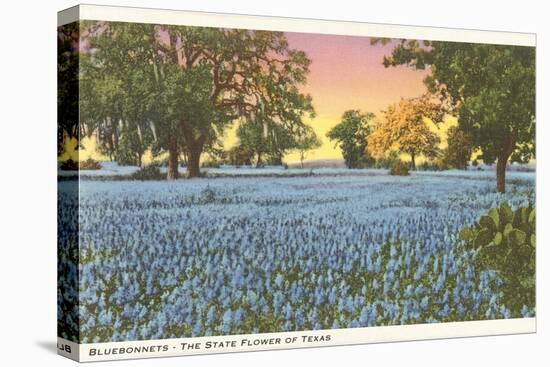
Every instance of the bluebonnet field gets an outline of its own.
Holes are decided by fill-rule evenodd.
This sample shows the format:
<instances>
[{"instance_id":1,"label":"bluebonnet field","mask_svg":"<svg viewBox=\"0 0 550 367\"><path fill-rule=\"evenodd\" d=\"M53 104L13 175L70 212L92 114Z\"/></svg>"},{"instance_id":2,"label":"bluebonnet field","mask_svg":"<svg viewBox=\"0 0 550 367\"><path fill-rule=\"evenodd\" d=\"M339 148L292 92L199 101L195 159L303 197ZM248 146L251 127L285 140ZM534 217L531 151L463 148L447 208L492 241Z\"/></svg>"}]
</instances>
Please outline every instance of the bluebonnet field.
<instances>
[{"instance_id":1,"label":"bluebonnet field","mask_svg":"<svg viewBox=\"0 0 550 367\"><path fill-rule=\"evenodd\" d=\"M494 193L494 176L476 172L414 173L409 177L397 177L366 170L354 175L316 175L309 177L235 177L154 182L81 180L80 185L80 249L78 313L59 307L59 318L71 320L64 332L69 339L76 339L79 327L81 342L98 342L283 331L358 327L503 318L510 317L510 313L500 301L499 288L501 282L495 273L474 271L471 252L457 239L460 229L475 222L481 214L505 201L513 208L526 204L534 189L534 173L509 172L506 195ZM68 189L64 194L61 182L60 216L74 214L76 199ZM59 296L63 302L78 296L69 282L77 270L60 261L60 266L67 266L66 284ZM60 233L61 245L69 247L75 238ZM535 310L524 307L523 316L532 316ZM63 312L74 312L73 317L65 318Z\"/></svg>"}]
</instances>

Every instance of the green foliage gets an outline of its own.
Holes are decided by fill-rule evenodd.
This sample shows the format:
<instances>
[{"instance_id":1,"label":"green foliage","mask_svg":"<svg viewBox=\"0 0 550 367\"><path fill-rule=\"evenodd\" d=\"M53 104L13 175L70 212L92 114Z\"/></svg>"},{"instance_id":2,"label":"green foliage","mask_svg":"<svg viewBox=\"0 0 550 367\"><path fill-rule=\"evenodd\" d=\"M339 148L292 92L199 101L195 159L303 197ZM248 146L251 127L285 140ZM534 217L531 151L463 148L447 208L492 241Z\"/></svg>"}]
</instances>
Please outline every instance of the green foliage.
<instances>
[{"instance_id":1,"label":"green foliage","mask_svg":"<svg viewBox=\"0 0 550 367\"><path fill-rule=\"evenodd\" d=\"M438 158L431 160L427 160L416 166L417 171L418 170L425 171L441 171L449 169L449 167L444 159L440 158Z\"/></svg>"},{"instance_id":2,"label":"green foliage","mask_svg":"<svg viewBox=\"0 0 550 367\"><path fill-rule=\"evenodd\" d=\"M254 156L254 152L246 146L240 145L236 145L228 151L228 160L230 164L235 166L250 165L252 164L252 160Z\"/></svg>"},{"instance_id":3,"label":"green foliage","mask_svg":"<svg viewBox=\"0 0 550 367\"><path fill-rule=\"evenodd\" d=\"M62 170L70 171L85 170L98 170L102 168L101 163L91 158L86 159L86 160L78 162L71 159L62 162L59 167Z\"/></svg>"},{"instance_id":4,"label":"green foliage","mask_svg":"<svg viewBox=\"0 0 550 367\"><path fill-rule=\"evenodd\" d=\"M102 165L97 161L91 158L89 158L85 160L80 162L79 165L81 170L98 170L102 168Z\"/></svg>"},{"instance_id":5,"label":"green foliage","mask_svg":"<svg viewBox=\"0 0 550 367\"><path fill-rule=\"evenodd\" d=\"M314 115L311 97L300 92L299 86L305 83L310 61L304 52L290 48L284 33L203 27L158 25L110 22L85 22L84 26L89 34L87 52L81 63L82 106L81 115L87 134L98 132L101 147L114 159L126 161L141 160L142 152L150 148L155 155L167 152L169 156L168 178L177 178L180 155L184 153L187 158L187 174L192 177L200 175L200 156L214 146L227 128L236 120L257 121L268 124L273 131L293 132L296 127L303 126L302 117ZM278 139L277 155L285 151L284 139Z\"/></svg>"},{"instance_id":6,"label":"green foliage","mask_svg":"<svg viewBox=\"0 0 550 367\"><path fill-rule=\"evenodd\" d=\"M396 160L392 165L390 168L389 174L392 175L403 176L407 176L410 174L409 171L409 165L404 162L400 160Z\"/></svg>"},{"instance_id":7,"label":"green foliage","mask_svg":"<svg viewBox=\"0 0 550 367\"><path fill-rule=\"evenodd\" d=\"M72 22L58 27L57 44L57 118L58 116L57 148L58 156L64 152L67 139L73 138L78 139L80 135L79 127L79 98L77 98L79 91L79 59L80 61L79 43L81 31L79 22Z\"/></svg>"},{"instance_id":8,"label":"green foliage","mask_svg":"<svg viewBox=\"0 0 550 367\"><path fill-rule=\"evenodd\" d=\"M465 242L469 248L477 251L476 260L476 265L479 270L492 270L497 271L503 282L502 298L514 317L521 317L521 310L524 305L530 308L535 308L535 285L536 219L535 208L530 205L526 207L519 207L514 211L504 202L500 207L491 209L487 214L482 216L474 226L463 228L458 237Z\"/></svg>"},{"instance_id":9,"label":"green foliage","mask_svg":"<svg viewBox=\"0 0 550 367\"><path fill-rule=\"evenodd\" d=\"M471 157L473 148L472 149L473 144L471 136L459 128L452 126L447 133L447 140L448 146L445 150L443 156L443 160L446 165L452 168L461 169L466 169Z\"/></svg>"},{"instance_id":10,"label":"green foliage","mask_svg":"<svg viewBox=\"0 0 550 367\"><path fill-rule=\"evenodd\" d=\"M430 67L431 73L425 82L431 91L437 93L450 104L459 118L459 125L461 129L471 135L474 149L479 148L482 152L482 158L485 163L491 163L497 160L497 191L504 192L506 167L508 160L523 162L535 157L535 120L536 116L535 101L535 68L536 60L534 47L431 41L399 40L390 57L385 57L383 62L385 66L407 65L413 68L423 70ZM375 43L386 41L374 40Z\"/></svg>"},{"instance_id":11,"label":"green foliage","mask_svg":"<svg viewBox=\"0 0 550 367\"><path fill-rule=\"evenodd\" d=\"M284 152L295 147L296 143L291 129L287 128L283 125L276 124L259 118L256 118L240 125L237 130L237 135L241 146L245 147L252 152L256 159L256 166L260 167L265 164L269 157L284 155Z\"/></svg>"},{"instance_id":12,"label":"green foliage","mask_svg":"<svg viewBox=\"0 0 550 367\"><path fill-rule=\"evenodd\" d=\"M168 159L167 157L161 158L157 157L148 164L148 166L152 166L160 168L163 167L167 167L168 165Z\"/></svg>"},{"instance_id":13,"label":"green foliage","mask_svg":"<svg viewBox=\"0 0 550 367\"><path fill-rule=\"evenodd\" d=\"M439 50L434 53L435 73L433 77L446 85L444 92L455 104L462 103L459 109L459 123L462 129L472 134L474 147L482 149L484 162L492 162L496 159L507 161L511 154L520 150L524 158L533 157L535 153L534 145L535 123L535 49L530 47L443 43L437 45Z\"/></svg>"},{"instance_id":14,"label":"green foliage","mask_svg":"<svg viewBox=\"0 0 550 367\"><path fill-rule=\"evenodd\" d=\"M364 168L374 165L374 160L367 151L367 139L372 130L371 123L376 116L372 113L363 114L358 110L349 110L343 113L341 122L332 128L326 135L331 140L335 141L341 150L347 167L350 168Z\"/></svg>"},{"instance_id":15,"label":"green foliage","mask_svg":"<svg viewBox=\"0 0 550 367\"><path fill-rule=\"evenodd\" d=\"M215 202L216 198L216 192L213 188L208 187L204 189L203 189L200 194L198 198L197 203L202 204L209 204Z\"/></svg>"},{"instance_id":16,"label":"green foliage","mask_svg":"<svg viewBox=\"0 0 550 367\"><path fill-rule=\"evenodd\" d=\"M114 160L120 165L142 166L142 158L148 148L154 141L153 135L149 127L137 125L138 126L130 126L126 122L121 130L121 134L118 140L118 146L113 155Z\"/></svg>"},{"instance_id":17,"label":"green foliage","mask_svg":"<svg viewBox=\"0 0 550 367\"><path fill-rule=\"evenodd\" d=\"M374 166L376 168L390 169L395 162L399 160L399 155L398 153L394 151L390 151L387 155L382 156L376 159Z\"/></svg>"},{"instance_id":18,"label":"green foliage","mask_svg":"<svg viewBox=\"0 0 550 367\"><path fill-rule=\"evenodd\" d=\"M299 152L300 156L300 164L303 169L303 162L308 151L314 149L316 149L322 146L322 142L316 134L314 130L308 125L300 134L296 136L295 141L295 149Z\"/></svg>"},{"instance_id":19,"label":"green foliage","mask_svg":"<svg viewBox=\"0 0 550 367\"><path fill-rule=\"evenodd\" d=\"M69 159L67 160L62 162L59 167L61 170L70 171L75 171L79 169L79 167L78 162L75 161L71 159Z\"/></svg>"},{"instance_id":20,"label":"green foliage","mask_svg":"<svg viewBox=\"0 0 550 367\"><path fill-rule=\"evenodd\" d=\"M283 166L284 164L283 160L283 155L279 152L274 152L274 153L267 155L264 161L265 164L271 166Z\"/></svg>"},{"instance_id":21,"label":"green foliage","mask_svg":"<svg viewBox=\"0 0 550 367\"><path fill-rule=\"evenodd\" d=\"M206 161L202 162L201 167L206 168L220 168L220 167L222 163L219 161L212 159L208 160L204 160Z\"/></svg>"},{"instance_id":22,"label":"green foliage","mask_svg":"<svg viewBox=\"0 0 550 367\"><path fill-rule=\"evenodd\" d=\"M143 154L151 145L156 137L150 121L154 118L151 114L151 107L161 102L160 98L155 100L153 77L151 65L145 65L146 59L143 55L134 52L133 49L144 49L150 42L148 35L154 34L155 30L153 25L111 23L101 26L94 22L83 22L90 35L88 39L90 52L83 52L81 59L80 89L81 97L81 120L88 136L97 133L98 150L123 165L140 165Z\"/></svg>"},{"instance_id":23,"label":"green foliage","mask_svg":"<svg viewBox=\"0 0 550 367\"><path fill-rule=\"evenodd\" d=\"M160 169L156 166L154 165L148 165L135 172L131 175L131 179L138 180L164 180L166 179L166 175L162 173Z\"/></svg>"}]
</instances>

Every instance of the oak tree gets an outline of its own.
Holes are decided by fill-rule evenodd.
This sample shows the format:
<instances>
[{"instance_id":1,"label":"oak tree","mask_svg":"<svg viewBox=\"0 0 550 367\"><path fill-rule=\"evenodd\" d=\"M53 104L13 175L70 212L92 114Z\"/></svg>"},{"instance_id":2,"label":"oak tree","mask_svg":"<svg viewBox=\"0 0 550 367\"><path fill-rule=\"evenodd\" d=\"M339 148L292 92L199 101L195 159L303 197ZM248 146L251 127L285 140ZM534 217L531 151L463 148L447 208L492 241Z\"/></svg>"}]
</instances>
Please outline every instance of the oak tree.
<instances>
[{"instance_id":1,"label":"oak tree","mask_svg":"<svg viewBox=\"0 0 550 367\"><path fill-rule=\"evenodd\" d=\"M466 169L470 160L472 153L472 146L473 144L471 136L458 127L452 125L447 132L447 143L448 145L443 154L443 163L449 167L459 169Z\"/></svg>"},{"instance_id":2,"label":"oak tree","mask_svg":"<svg viewBox=\"0 0 550 367\"><path fill-rule=\"evenodd\" d=\"M377 124L374 130L368 137L368 149L371 154L376 157L382 157L392 151L403 153L410 155L412 169L416 169L416 157L422 155L428 158L435 158L439 153L438 145L440 142L438 135L430 129L427 120L431 120L435 124L440 123L443 119L445 113L441 106L428 95L424 95L416 98L401 99L400 102L390 105L383 113L383 117Z\"/></svg>"},{"instance_id":3,"label":"oak tree","mask_svg":"<svg viewBox=\"0 0 550 367\"><path fill-rule=\"evenodd\" d=\"M374 113L363 113L358 110L349 110L344 112L341 122L333 127L326 135L331 140L335 141L342 152L345 163L348 168L363 168L372 164L373 160L367 149L367 139L372 130L372 123L375 117Z\"/></svg>"}]
</instances>

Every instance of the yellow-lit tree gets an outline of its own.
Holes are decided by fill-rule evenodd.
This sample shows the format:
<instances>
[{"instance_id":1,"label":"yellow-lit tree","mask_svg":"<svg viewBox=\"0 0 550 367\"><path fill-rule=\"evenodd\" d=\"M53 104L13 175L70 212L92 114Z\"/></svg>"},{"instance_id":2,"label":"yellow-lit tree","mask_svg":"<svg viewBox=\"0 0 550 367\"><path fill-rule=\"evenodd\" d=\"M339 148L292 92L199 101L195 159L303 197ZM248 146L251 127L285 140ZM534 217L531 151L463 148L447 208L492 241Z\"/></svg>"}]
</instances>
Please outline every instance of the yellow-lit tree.
<instances>
[{"instance_id":1,"label":"yellow-lit tree","mask_svg":"<svg viewBox=\"0 0 550 367\"><path fill-rule=\"evenodd\" d=\"M410 155L411 159L411 168L414 169L416 165L415 160L420 154L428 158L433 158L437 156L439 152L438 144L440 140L436 133L432 132L425 119L430 119L435 125L442 121L445 114L444 110L440 103L434 100L428 94L417 98L401 99L400 102L390 105L383 113L383 118L379 121L374 130L368 137L368 152L375 157L383 157L388 153L393 151Z\"/></svg>"}]
</instances>

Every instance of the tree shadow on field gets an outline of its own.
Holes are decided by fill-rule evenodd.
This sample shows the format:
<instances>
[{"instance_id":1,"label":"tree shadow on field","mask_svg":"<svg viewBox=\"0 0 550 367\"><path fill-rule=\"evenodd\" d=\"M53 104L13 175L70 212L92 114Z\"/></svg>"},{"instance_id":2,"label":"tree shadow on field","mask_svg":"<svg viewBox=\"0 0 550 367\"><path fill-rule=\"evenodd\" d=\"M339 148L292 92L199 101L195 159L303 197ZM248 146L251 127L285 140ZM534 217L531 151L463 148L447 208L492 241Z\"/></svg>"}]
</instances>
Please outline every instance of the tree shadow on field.
<instances>
[{"instance_id":1,"label":"tree shadow on field","mask_svg":"<svg viewBox=\"0 0 550 367\"><path fill-rule=\"evenodd\" d=\"M36 341L36 345L46 351L53 354L57 354L57 345L55 341L46 341L42 340L40 341Z\"/></svg>"}]
</instances>

